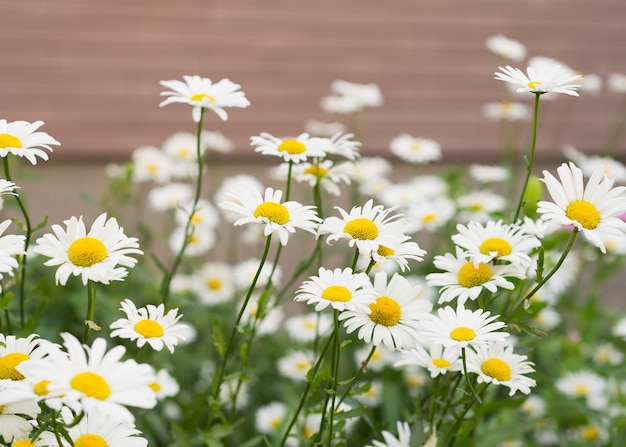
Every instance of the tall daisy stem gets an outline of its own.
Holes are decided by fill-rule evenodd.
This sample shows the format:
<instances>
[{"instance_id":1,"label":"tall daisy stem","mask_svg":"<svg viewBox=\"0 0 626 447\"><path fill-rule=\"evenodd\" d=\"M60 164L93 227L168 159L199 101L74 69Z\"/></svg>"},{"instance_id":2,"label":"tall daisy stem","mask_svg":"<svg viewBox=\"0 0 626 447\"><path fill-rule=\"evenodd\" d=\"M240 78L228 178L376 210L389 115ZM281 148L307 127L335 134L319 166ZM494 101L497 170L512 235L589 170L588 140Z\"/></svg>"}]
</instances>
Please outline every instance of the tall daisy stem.
<instances>
[{"instance_id":1,"label":"tall daisy stem","mask_svg":"<svg viewBox=\"0 0 626 447\"><path fill-rule=\"evenodd\" d=\"M22 327L25 323L25 287L26 269L28 256L22 256L21 273L19 285L20 307L20 321ZM32 226L29 215L19 195L15 194L15 199L24 217L25 233L24 251L27 252L29 246L32 233ZM8 157L2 157L6 180L12 182L12 178L10 172Z\"/></svg>"},{"instance_id":2,"label":"tall daisy stem","mask_svg":"<svg viewBox=\"0 0 626 447\"><path fill-rule=\"evenodd\" d=\"M526 191L533 168L536 145L538 122L538 116L539 102L541 93L537 92L535 94L534 108L533 129L532 141L530 155L529 159L527 161L527 171L524 183L520 195L519 200L513 220L513 222L516 222L520 214L523 204Z\"/></svg>"},{"instance_id":3,"label":"tall daisy stem","mask_svg":"<svg viewBox=\"0 0 626 447\"><path fill-rule=\"evenodd\" d=\"M88 301L88 305L85 323L83 339L83 343L86 344L88 343L91 335L92 327L94 323L95 310L95 306L97 290L97 284L91 281L87 282Z\"/></svg>"}]
</instances>

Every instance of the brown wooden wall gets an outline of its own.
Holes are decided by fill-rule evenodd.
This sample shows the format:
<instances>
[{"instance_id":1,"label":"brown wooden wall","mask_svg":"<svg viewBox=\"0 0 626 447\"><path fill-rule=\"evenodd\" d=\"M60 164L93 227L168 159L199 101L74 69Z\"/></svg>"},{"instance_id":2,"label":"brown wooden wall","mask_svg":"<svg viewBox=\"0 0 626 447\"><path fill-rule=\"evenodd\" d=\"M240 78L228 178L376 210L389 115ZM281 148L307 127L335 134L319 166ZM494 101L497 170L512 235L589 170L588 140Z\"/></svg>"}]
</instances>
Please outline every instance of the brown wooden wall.
<instances>
[{"instance_id":1,"label":"brown wooden wall","mask_svg":"<svg viewBox=\"0 0 626 447\"><path fill-rule=\"evenodd\" d=\"M306 119L332 120L319 107L320 98L330 93L330 83L336 79L378 84L385 98L385 105L368 113L364 141L366 154L386 153L390 139L403 132L439 140L447 158L494 154L499 151L498 125L483 119L480 110L483 103L502 98L502 84L492 78L501 60L485 48L485 38L499 32L526 44L530 54L558 58L583 73L596 73L604 77L613 72L626 72L626 0L312 0L0 0L0 118L46 121L43 129L63 143L53 156L57 158L80 156L99 158L126 157L136 147L147 144L160 145L167 136L178 131L194 131L189 108L179 104L160 109L160 80L181 78L185 74L197 74L217 80L225 76L242 85L252 104L249 109L232 111L226 124L211 115L207 128L221 131L235 141L238 155L252 154L248 137L266 131L279 136L299 134ZM568 142L587 152L602 152L620 98L604 89L600 94L584 94L579 98L562 97L547 107L538 146L545 152Z\"/></svg>"}]
</instances>

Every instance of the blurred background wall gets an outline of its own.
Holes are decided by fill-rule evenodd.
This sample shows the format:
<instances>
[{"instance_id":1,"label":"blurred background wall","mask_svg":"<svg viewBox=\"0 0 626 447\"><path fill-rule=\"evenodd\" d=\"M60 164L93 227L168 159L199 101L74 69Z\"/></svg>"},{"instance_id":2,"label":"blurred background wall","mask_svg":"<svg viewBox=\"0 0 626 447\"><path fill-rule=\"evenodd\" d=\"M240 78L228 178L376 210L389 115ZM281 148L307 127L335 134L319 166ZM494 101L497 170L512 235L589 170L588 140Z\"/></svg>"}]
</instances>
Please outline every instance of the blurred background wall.
<instances>
[{"instance_id":1,"label":"blurred background wall","mask_svg":"<svg viewBox=\"0 0 626 447\"><path fill-rule=\"evenodd\" d=\"M179 0L1 0L0 5L1 28L0 117L9 120L46 121L43 129L63 144L52 154L55 160L122 160L140 145L159 145L173 132L194 130L189 108L178 104L160 109L160 80L179 79L186 74L196 74L217 80L226 77L240 84L253 105L249 109L232 111L226 123L211 115L206 128L220 131L235 142L235 155L244 158L253 155L248 138L264 131L280 136L300 134L307 119L334 120L320 108L320 98L330 94L330 84L336 79L379 85L385 104L368 112L362 137L365 154L387 154L390 140L402 132L438 140L448 161L491 156L500 152L499 124L485 119L480 111L484 103L503 99L504 86L492 76L505 61L485 48L486 38L499 33L526 44L529 57L541 55L558 59L583 74L596 73L604 81L613 72L626 72L626 2L622 0L392 0ZM547 129L539 141L540 156L559 154L563 144L569 143L586 152L603 152L623 95L612 94L605 84L599 92L584 94L579 98L559 97L545 109L542 124ZM532 95L522 95L530 105Z\"/></svg>"}]
</instances>

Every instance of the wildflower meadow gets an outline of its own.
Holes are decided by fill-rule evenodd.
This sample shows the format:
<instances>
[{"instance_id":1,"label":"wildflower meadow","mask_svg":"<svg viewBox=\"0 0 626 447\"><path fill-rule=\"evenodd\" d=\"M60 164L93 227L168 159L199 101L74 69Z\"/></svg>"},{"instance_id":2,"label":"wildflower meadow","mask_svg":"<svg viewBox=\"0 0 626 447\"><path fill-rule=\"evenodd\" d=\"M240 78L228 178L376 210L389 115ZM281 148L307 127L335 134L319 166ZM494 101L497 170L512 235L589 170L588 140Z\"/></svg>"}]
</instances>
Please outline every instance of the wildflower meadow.
<instances>
[{"instance_id":1,"label":"wildflower meadow","mask_svg":"<svg viewBox=\"0 0 626 447\"><path fill-rule=\"evenodd\" d=\"M501 155L490 164L439 165L446 149L431 138L404 133L390 141L387 156L367 156L359 136L367 124L367 109L384 106L384 93L375 85L336 80L319 106L337 119L332 122L311 121L288 137L264 132L250 137L250 151L258 162L254 170L226 174L218 161L232 152L232 141L218 129L233 108L255 107L236 80L190 75L161 82L160 107L174 107L189 117L189 125L157 146L138 147L127 162L106 167L108 184L97 201L102 212L94 219L86 219L79 208L61 222L35 221L15 172L26 162L41 171L45 183L46 162L62 144L41 121L0 121L0 152L4 170L0 232L0 445L15 447L72 446L78 447L361 446L375 447L444 446L623 446L626 442L626 309L602 296L605 283L626 271L626 168L616 149L620 140L608 141L606 154L587 154L569 141L555 166L537 165L535 147L549 129L539 125L548 102L573 100L602 86L598 75L583 75L552 57L527 57L524 45L500 35L489 38L486 48L506 60L493 74L494 102L483 106L484 118L495 120L506 131L525 129L525 141L503 140ZM626 75L613 74L605 85L618 95L626 95Z\"/></svg>"}]
</instances>

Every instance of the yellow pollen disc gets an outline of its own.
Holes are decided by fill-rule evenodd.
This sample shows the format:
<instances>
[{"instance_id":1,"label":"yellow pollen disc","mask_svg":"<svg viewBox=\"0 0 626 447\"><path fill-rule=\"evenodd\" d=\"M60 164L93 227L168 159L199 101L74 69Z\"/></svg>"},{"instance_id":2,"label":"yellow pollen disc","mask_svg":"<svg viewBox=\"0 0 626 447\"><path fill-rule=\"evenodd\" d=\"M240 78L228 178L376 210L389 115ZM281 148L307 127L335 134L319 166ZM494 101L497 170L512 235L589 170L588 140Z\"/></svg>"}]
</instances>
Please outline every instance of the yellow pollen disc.
<instances>
[{"instance_id":1,"label":"yellow pollen disc","mask_svg":"<svg viewBox=\"0 0 626 447\"><path fill-rule=\"evenodd\" d=\"M588 426L583 429L582 434L583 438L588 441L595 440L599 438L599 430L594 426Z\"/></svg>"},{"instance_id":2,"label":"yellow pollen disc","mask_svg":"<svg viewBox=\"0 0 626 447\"><path fill-rule=\"evenodd\" d=\"M418 152L421 148L421 147L420 143L416 142L413 142L411 145L411 151L414 152Z\"/></svg>"},{"instance_id":3,"label":"yellow pollen disc","mask_svg":"<svg viewBox=\"0 0 626 447\"><path fill-rule=\"evenodd\" d=\"M509 101L503 101L502 103L501 101L501 106L503 113L507 114L510 110L512 107L512 103Z\"/></svg>"},{"instance_id":4,"label":"yellow pollen disc","mask_svg":"<svg viewBox=\"0 0 626 447\"><path fill-rule=\"evenodd\" d=\"M49 391L48 391L47 387L51 382L48 380L41 380L41 381L35 384L34 389L35 394L39 396L43 396L47 395Z\"/></svg>"},{"instance_id":5,"label":"yellow pollen disc","mask_svg":"<svg viewBox=\"0 0 626 447\"><path fill-rule=\"evenodd\" d=\"M22 148L22 144L19 138L9 134L3 133L4 134L0 134L0 148Z\"/></svg>"},{"instance_id":6,"label":"yellow pollen disc","mask_svg":"<svg viewBox=\"0 0 626 447\"><path fill-rule=\"evenodd\" d=\"M273 418L270 422L270 426L275 429L279 428L282 422L283 421L279 418Z\"/></svg>"},{"instance_id":7,"label":"yellow pollen disc","mask_svg":"<svg viewBox=\"0 0 626 447\"><path fill-rule=\"evenodd\" d=\"M68 258L74 265L82 267L89 267L106 259L107 255L107 250L104 244L98 239L91 237L84 237L76 240L71 244L68 250Z\"/></svg>"},{"instance_id":8,"label":"yellow pollen disc","mask_svg":"<svg viewBox=\"0 0 626 447\"><path fill-rule=\"evenodd\" d=\"M106 440L102 436L95 434L82 434L74 443L74 447L108 447Z\"/></svg>"},{"instance_id":9,"label":"yellow pollen disc","mask_svg":"<svg viewBox=\"0 0 626 447\"><path fill-rule=\"evenodd\" d=\"M350 234L354 239L363 240L371 240L375 239L378 235L378 229L374 223L370 219L364 218L357 218L352 220L346 224L343 230L346 233Z\"/></svg>"},{"instance_id":10,"label":"yellow pollen disc","mask_svg":"<svg viewBox=\"0 0 626 447\"><path fill-rule=\"evenodd\" d=\"M221 280L212 278L205 282L208 288L209 289L214 291L219 290L222 288L222 282Z\"/></svg>"},{"instance_id":11,"label":"yellow pollen disc","mask_svg":"<svg viewBox=\"0 0 626 447\"><path fill-rule=\"evenodd\" d=\"M586 396L587 394L587 389L586 385L582 384L578 384L575 388L574 390L574 394L578 396Z\"/></svg>"},{"instance_id":12,"label":"yellow pollen disc","mask_svg":"<svg viewBox=\"0 0 626 447\"><path fill-rule=\"evenodd\" d=\"M492 270L484 263L479 263L478 268L475 268L473 262L468 262L459 269L457 276L459 284L464 287L469 288L481 285L488 281L492 276Z\"/></svg>"},{"instance_id":13,"label":"yellow pollen disc","mask_svg":"<svg viewBox=\"0 0 626 447\"><path fill-rule=\"evenodd\" d=\"M2 414L4 407L4 405L0 405L0 414Z\"/></svg>"},{"instance_id":14,"label":"yellow pollen disc","mask_svg":"<svg viewBox=\"0 0 626 447\"><path fill-rule=\"evenodd\" d=\"M161 387L159 383L154 382L154 383L149 384L149 387L156 393L160 391L161 389Z\"/></svg>"},{"instance_id":15,"label":"yellow pollen disc","mask_svg":"<svg viewBox=\"0 0 626 447\"><path fill-rule=\"evenodd\" d=\"M476 203L471 204L470 209L473 211L481 211L483 208L483 204L481 203L476 202Z\"/></svg>"},{"instance_id":16,"label":"yellow pollen disc","mask_svg":"<svg viewBox=\"0 0 626 447\"><path fill-rule=\"evenodd\" d=\"M369 305L371 312L369 316L370 320L377 324L388 326L395 326L400 320L402 315L401 308L395 300L386 296L379 296L375 302Z\"/></svg>"},{"instance_id":17,"label":"yellow pollen disc","mask_svg":"<svg viewBox=\"0 0 626 447\"><path fill-rule=\"evenodd\" d=\"M396 251L388 247L381 245L379 245L379 247L377 251L377 254L384 257L389 257L394 255Z\"/></svg>"},{"instance_id":18,"label":"yellow pollen disc","mask_svg":"<svg viewBox=\"0 0 626 447\"><path fill-rule=\"evenodd\" d=\"M306 152L306 146L302 142L292 139L283 140L278 147L278 152L286 152L290 154L300 154Z\"/></svg>"},{"instance_id":19,"label":"yellow pollen disc","mask_svg":"<svg viewBox=\"0 0 626 447\"><path fill-rule=\"evenodd\" d=\"M466 327L457 327L450 332L450 336L453 340L460 341L470 341L474 339L476 335L473 329Z\"/></svg>"},{"instance_id":20,"label":"yellow pollen disc","mask_svg":"<svg viewBox=\"0 0 626 447\"><path fill-rule=\"evenodd\" d=\"M527 84L528 88L529 88L534 91L537 90L537 86L543 83L540 81L532 81Z\"/></svg>"},{"instance_id":21,"label":"yellow pollen disc","mask_svg":"<svg viewBox=\"0 0 626 447\"><path fill-rule=\"evenodd\" d=\"M194 213L193 213L190 219L191 224L196 225L201 224L202 222L202 218L200 214L201 213L196 212Z\"/></svg>"},{"instance_id":22,"label":"yellow pollen disc","mask_svg":"<svg viewBox=\"0 0 626 447\"><path fill-rule=\"evenodd\" d=\"M567 207L565 214L570 219L579 222L583 228L590 230L596 228L600 221L600 215L594 205L588 201L580 200L571 202Z\"/></svg>"},{"instance_id":23,"label":"yellow pollen disc","mask_svg":"<svg viewBox=\"0 0 626 447\"><path fill-rule=\"evenodd\" d=\"M290 217L287 208L280 204L275 202L263 202L257 206L253 214L255 218L262 217L267 219L270 221L279 225L284 225L289 221Z\"/></svg>"},{"instance_id":24,"label":"yellow pollen disc","mask_svg":"<svg viewBox=\"0 0 626 447\"><path fill-rule=\"evenodd\" d=\"M191 100L193 101L197 101L201 102L205 99L208 99L210 103L211 102L215 102L215 98L207 94L203 93L197 93L193 95L192 94Z\"/></svg>"},{"instance_id":25,"label":"yellow pollen disc","mask_svg":"<svg viewBox=\"0 0 626 447\"><path fill-rule=\"evenodd\" d=\"M451 366L451 363L448 361L442 358L437 358L439 359L432 359L432 364L439 368L446 368Z\"/></svg>"},{"instance_id":26,"label":"yellow pollen disc","mask_svg":"<svg viewBox=\"0 0 626 447\"><path fill-rule=\"evenodd\" d=\"M500 359L496 358L490 358L483 362L481 368L483 373L499 381L507 381L511 379L512 375L511 369L508 364L504 361Z\"/></svg>"},{"instance_id":27,"label":"yellow pollen disc","mask_svg":"<svg viewBox=\"0 0 626 447\"><path fill-rule=\"evenodd\" d=\"M148 319L144 319L137 322L134 326L134 330L141 335L146 338L151 338L160 337L165 333L161 324L153 320Z\"/></svg>"},{"instance_id":28,"label":"yellow pollen disc","mask_svg":"<svg viewBox=\"0 0 626 447\"><path fill-rule=\"evenodd\" d=\"M313 330L317 328L317 324L315 322L311 321L307 321L304 323L304 327L308 330Z\"/></svg>"},{"instance_id":29,"label":"yellow pollen disc","mask_svg":"<svg viewBox=\"0 0 626 447\"><path fill-rule=\"evenodd\" d=\"M422 217L422 221L425 223L428 223L434 221L436 217L435 214L429 213L431 214L427 214Z\"/></svg>"},{"instance_id":30,"label":"yellow pollen disc","mask_svg":"<svg viewBox=\"0 0 626 447\"><path fill-rule=\"evenodd\" d=\"M21 380L25 378L21 373L17 371L15 367L20 363L25 360L29 359L29 356L23 353L17 352L13 352L15 353L10 353L0 358L0 379Z\"/></svg>"},{"instance_id":31,"label":"yellow pollen disc","mask_svg":"<svg viewBox=\"0 0 626 447\"><path fill-rule=\"evenodd\" d=\"M88 396L101 400L105 400L110 395L111 391L109 385L103 377L97 374L90 372L83 372L78 374L71 380L70 384L72 388L83 393Z\"/></svg>"},{"instance_id":32,"label":"yellow pollen disc","mask_svg":"<svg viewBox=\"0 0 626 447\"><path fill-rule=\"evenodd\" d=\"M23 439L15 441L11 444L11 447L34 447L35 445L31 440L27 439Z\"/></svg>"},{"instance_id":33,"label":"yellow pollen disc","mask_svg":"<svg viewBox=\"0 0 626 447\"><path fill-rule=\"evenodd\" d=\"M146 170L151 174L156 174L154 173L158 172L158 165L155 163L148 163L146 166Z\"/></svg>"},{"instance_id":34,"label":"yellow pollen disc","mask_svg":"<svg viewBox=\"0 0 626 447\"><path fill-rule=\"evenodd\" d=\"M327 176L328 172L328 170L322 167L313 165L307 168L302 172L305 174L310 174L320 178Z\"/></svg>"},{"instance_id":35,"label":"yellow pollen disc","mask_svg":"<svg viewBox=\"0 0 626 447\"><path fill-rule=\"evenodd\" d=\"M322 292L321 297L327 300L332 301L347 302L351 300L352 296L351 292L347 288L343 286L329 286Z\"/></svg>"},{"instance_id":36,"label":"yellow pollen disc","mask_svg":"<svg viewBox=\"0 0 626 447\"><path fill-rule=\"evenodd\" d=\"M188 157L191 151L188 147L182 147L178 149L178 158L185 159Z\"/></svg>"},{"instance_id":37,"label":"yellow pollen disc","mask_svg":"<svg viewBox=\"0 0 626 447\"><path fill-rule=\"evenodd\" d=\"M481 254L489 255L492 251L497 253L496 257L500 257L509 255L512 251L511 245L505 240L501 238L488 238L479 246Z\"/></svg>"},{"instance_id":38,"label":"yellow pollen disc","mask_svg":"<svg viewBox=\"0 0 626 447\"><path fill-rule=\"evenodd\" d=\"M310 364L310 363L305 361L301 361L296 363L296 368L299 370L306 370L309 368Z\"/></svg>"}]
</instances>

